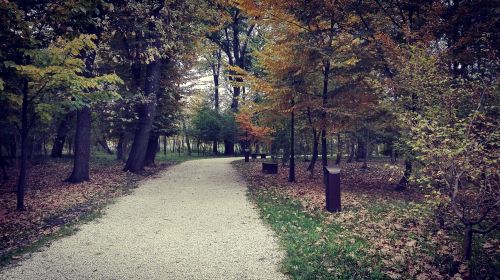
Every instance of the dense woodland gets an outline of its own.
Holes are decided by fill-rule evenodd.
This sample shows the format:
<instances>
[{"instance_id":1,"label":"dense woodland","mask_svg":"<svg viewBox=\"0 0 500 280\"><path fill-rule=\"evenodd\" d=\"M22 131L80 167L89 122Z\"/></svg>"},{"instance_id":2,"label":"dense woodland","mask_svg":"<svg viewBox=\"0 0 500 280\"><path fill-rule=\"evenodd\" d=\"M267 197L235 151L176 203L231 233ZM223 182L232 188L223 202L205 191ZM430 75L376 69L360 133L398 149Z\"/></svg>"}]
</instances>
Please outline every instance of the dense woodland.
<instances>
[{"instance_id":1,"label":"dense woodland","mask_svg":"<svg viewBox=\"0 0 500 280\"><path fill-rule=\"evenodd\" d=\"M362 169L369 170L372 160L381 160L405 170L391 191L400 192L419 190L439 217L455 221L462 226L463 257L470 260L475 236L494 232L498 225L500 196L499 179L499 62L499 1L495 0L326 0L301 1L295 0L186 0L104 1L4 1L0 2L0 159L4 179L16 177L17 211L26 210L24 195L31 190L26 178L40 158L71 158L72 171L66 182L79 183L92 179L89 164L94 153L109 153L122 163L123 172L142 173L146 167L154 165L158 153L177 153L233 156L245 153L266 153L288 170L288 182L296 182L296 161L306 160L310 177L325 166L345 162L362 162Z\"/></svg>"}]
</instances>

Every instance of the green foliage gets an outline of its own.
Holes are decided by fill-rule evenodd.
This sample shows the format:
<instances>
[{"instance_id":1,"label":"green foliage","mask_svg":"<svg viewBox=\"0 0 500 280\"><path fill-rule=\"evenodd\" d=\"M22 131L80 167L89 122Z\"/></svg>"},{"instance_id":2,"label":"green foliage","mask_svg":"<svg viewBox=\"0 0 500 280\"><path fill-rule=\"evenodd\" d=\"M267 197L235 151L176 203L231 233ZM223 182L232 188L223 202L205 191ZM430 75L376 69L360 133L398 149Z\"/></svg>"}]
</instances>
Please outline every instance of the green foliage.
<instances>
[{"instance_id":1,"label":"green foliage","mask_svg":"<svg viewBox=\"0 0 500 280\"><path fill-rule=\"evenodd\" d=\"M207 107L203 107L198 110L192 119L193 130L195 137L202 141L206 142L219 140L220 136L219 135L222 125L220 117L217 111L213 109Z\"/></svg>"},{"instance_id":2,"label":"green foliage","mask_svg":"<svg viewBox=\"0 0 500 280\"><path fill-rule=\"evenodd\" d=\"M20 78L28 80L28 99L33 111L42 123L47 124L51 122L53 114L61 109L61 105L77 108L88 106L89 102L120 98L118 94L114 89L113 85L121 83L121 79L115 74L103 75L95 77L86 77L82 74L85 67L84 62L79 57L82 52L96 47L92 40L96 35L81 35L70 41L59 39L47 48L27 50L23 54L28 58L29 64L17 64L11 61L4 62L6 66L13 70ZM11 87L3 92L11 107L18 111L22 105L22 98L20 94L21 89ZM11 120L17 122L16 117Z\"/></svg>"},{"instance_id":3,"label":"green foliage","mask_svg":"<svg viewBox=\"0 0 500 280\"><path fill-rule=\"evenodd\" d=\"M219 118L221 126L220 128L219 137L220 140L227 141L231 143L237 143L238 128L234 115L231 111L227 111L223 113L222 113Z\"/></svg>"}]
</instances>

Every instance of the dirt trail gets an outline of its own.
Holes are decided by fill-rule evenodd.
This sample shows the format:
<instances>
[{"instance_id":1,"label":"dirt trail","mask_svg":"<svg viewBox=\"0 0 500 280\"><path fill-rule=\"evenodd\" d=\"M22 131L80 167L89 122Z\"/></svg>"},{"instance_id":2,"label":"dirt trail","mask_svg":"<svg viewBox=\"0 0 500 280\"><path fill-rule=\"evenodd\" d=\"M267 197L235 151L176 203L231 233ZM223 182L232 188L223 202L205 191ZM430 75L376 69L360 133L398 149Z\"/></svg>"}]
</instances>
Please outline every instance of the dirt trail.
<instances>
[{"instance_id":1,"label":"dirt trail","mask_svg":"<svg viewBox=\"0 0 500 280\"><path fill-rule=\"evenodd\" d=\"M279 251L272 231L262 223L254 206L247 200L245 184L229 163L235 159L225 158L217 158L184 162L169 169L156 178L143 182L133 194L119 199L108 207L103 218L91 223L83 225L76 234L56 241L48 248L23 261L17 266L0 271L0 279L287 279L278 269L283 253Z\"/></svg>"}]
</instances>

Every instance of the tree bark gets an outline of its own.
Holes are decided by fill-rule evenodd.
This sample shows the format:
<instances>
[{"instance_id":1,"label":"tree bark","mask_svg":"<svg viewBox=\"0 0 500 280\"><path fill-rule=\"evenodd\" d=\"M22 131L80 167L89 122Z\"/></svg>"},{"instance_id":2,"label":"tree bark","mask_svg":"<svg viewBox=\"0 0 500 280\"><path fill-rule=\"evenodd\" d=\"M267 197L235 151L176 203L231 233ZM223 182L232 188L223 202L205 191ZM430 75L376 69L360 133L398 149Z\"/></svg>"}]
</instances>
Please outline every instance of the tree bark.
<instances>
[{"instance_id":1,"label":"tree bark","mask_svg":"<svg viewBox=\"0 0 500 280\"><path fill-rule=\"evenodd\" d=\"M51 152L51 157L54 158L58 158L62 157L63 150L65 141L68 133L70 129L69 122L71 118L71 113L68 113L64 119L63 119L59 125L56 138L54 140Z\"/></svg>"},{"instance_id":2,"label":"tree bark","mask_svg":"<svg viewBox=\"0 0 500 280\"><path fill-rule=\"evenodd\" d=\"M322 125L321 138L322 150L321 155L322 153L322 163L323 167L328 167L328 153L327 148L326 125L326 110L328 99L328 86L330 70L330 60L323 60L323 91L322 95L323 103L322 102L323 107L322 114L321 113ZM325 168L323 171L325 181L327 174Z\"/></svg>"},{"instance_id":3,"label":"tree bark","mask_svg":"<svg viewBox=\"0 0 500 280\"><path fill-rule=\"evenodd\" d=\"M218 143L215 139L215 141L213 141L212 150L213 154L216 155L218 154Z\"/></svg>"},{"instance_id":4,"label":"tree bark","mask_svg":"<svg viewBox=\"0 0 500 280\"><path fill-rule=\"evenodd\" d=\"M471 224L466 224L465 231L464 241L463 245L464 255L464 259L467 261L471 259L472 253L472 249L473 233L473 229Z\"/></svg>"},{"instance_id":5,"label":"tree bark","mask_svg":"<svg viewBox=\"0 0 500 280\"><path fill-rule=\"evenodd\" d=\"M16 209L19 211L25 211L24 201L26 182L28 158L28 139L29 135L28 112L29 101L28 98L29 90L28 83L28 79L23 79L22 101L21 124L21 156L20 169L17 187L17 204Z\"/></svg>"},{"instance_id":6,"label":"tree bark","mask_svg":"<svg viewBox=\"0 0 500 280\"><path fill-rule=\"evenodd\" d=\"M310 171L311 178L313 176L314 172L314 168L318 158L319 154L319 136L317 131L312 122L312 119L310 107L308 107L307 110L308 122L312 129L313 143L312 157L311 161L308 166L307 170Z\"/></svg>"},{"instance_id":7,"label":"tree bark","mask_svg":"<svg viewBox=\"0 0 500 280\"><path fill-rule=\"evenodd\" d=\"M355 145L352 139L351 138L349 145L349 157L347 162L350 163L354 160L355 152Z\"/></svg>"},{"instance_id":8,"label":"tree bark","mask_svg":"<svg viewBox=\"0 0 500 280\"><path fill-rule=\"evenodd\" d=\"M366 135L364 143L365 147L364 145L365 150L364 148L363 162L362 169L368 169L367 162L369 154L369 137L367 132Z\"/></svg>"},{"instance_id":9,"label":"tree bark","mask_svg":"<svg viewBox=\"0 0 500 280\"><path fill-rule=\"evenodd\" d=\"M166 134L163 138L163 152L166 157L167 154L167 140L168 142Z\"/></svg>"},{"instance_id":10,"label":"tree bark","mask_svg":"<svg viewBox=\"0 0 500 280\"><path fill-rule=\"evenodd\" d=\"M189 136L186 125L186 120L184 119L182 119L182 129L184 133L184 137L186 140L187 152L188 156L191 156L192 153L191 148L191 141L189 141Z\"/></svg>"},{"instance_id":11,"label":"tree bark","mask_svg":"<svg viewBox=\"0 0 500 280\"><path fill-rule=\"evenodd\" d=\"M77 183L89 180L89 163L90 157L91 135L91 109L86 105L77 111L77 120L75 140L75 149L72 175L67 180L68 182ZM85 54L85 70L82 75L88 78L94 77L94 64L96 56L96 50L92 50Z\"/></svg>"},{"instance_id":12,"label":"tree bark","mask_svg":"<svg viewBox=\"0 0 500 280\"><path fill-rule=\"evenodd\" d=\"M342 155L342 146L341 137L340 133L337 133L337 148L338 148L336 160L335 164L337 165L340 164Z\"/></svg>"},{"instance_id":13,"label":"tree bark","mask_svg":"<svg viewBox=\"0 0 500 280\"><path fill-rule=\"evenodd\" d=\"M117 157L116 158L117 161L123 161L124 157L124 153L125 135L123 134L122 133L119 137L117 145L116 154Z\"/></svg>"},{"instance_id":14,"label":"tree bark","mask_svg":"<svg viewBox=\"0 0 500 280\"><path fill-rule=\"evenodd\" d=\"M224 146L225 150L224 151L224 155L234 155L234 143L230 142L231 141L224 140Z\"/></svg>"},{"instance_id":15,"label":"tree bark","mask_svg":"<svg viewBox=\"0 0 500 280\"><path fill-rule=\"evenodd\" d=\"M138 173L143 171L147 147L148 147L150 133L154 119L156 98L151 98L154 100L147 102L149 103L139 105L138 111L139 119L138 126L136 130L132 146L125 166L123 171L129 171L134 173Z\"/></svg>"},{"instance_id":16,"label":"tree bark","mask_svg":"<svg viewBox=\"0 0 500 280\"><path fill-rule=\"evenodd\" d=\"M364 140L360 137L358 137L357 142L357 147L356 156L355 158L357 162L358 162L362 161L366 152L366 144Z\"/></svg>"},{"instance_id":17,"label":"tree bark","mask_svg":"<svg viewBox=\"0 0 500 280\"><path fill-rule=\"evenodd\" d=\"M138 115L139 119L137 128L134 137L131 150L123 171L129 171L135 173L141 172L144 168L145 158L153 123L155 118L157 93L159 86L162 61L161 57L154 57L152 61L147 64L144 82L144 94L148 100L144 103L138 106ZM148 39L149 43L149 47L159 50L161 46L160 36L154 22L149 22L148 27L149 34ZM140 81L141 73L141 62L137 59L132 67L133 74L134 78ZM153 14L157 14L162 9L156 9ZM140 87L136 84L137 89Z\"/></svg>"},{"instance_id":18,"label":"tree bark","mask_svg":"<svg viewBox=\"0 0 500 280\"><path fill-rule=\"evenodd\" d=\"M106 140L104 139L100 139L102 140L98 140L98 144L103 148L106 153L111 155L115 154L113 152L108 145Z\"/></svg>"},{"instance_id":19,"label":"tree bark","mask_svg":"<svg viewBox=\"0 0 500 280\"><path fill-rule=\"evenodd\" d=\"M289 176L288 181L291 182L295 182L295 115L293 109L292 110L291 114L290 127L290 157ZM292 98L292 106L294 106L294 102Z\"/></svg>"},{"instance_id":20,"label":"tree bark","mask_svg":"<svg viewBox=\"0 0 500 280\"><path fill-rule=\"evenodd\" d=\"M148 144L144 161L144 166L156 166L155 163L155 159L159 146L159 135L155 133L150 133L150 138L149 136Z\"/></svg>"},{"instance_id":21,"label":"tree bark","mask_svg":"<svg viewBox=\"0 0 500 280\"><path fill-rule=\"evenodd\" d=\"M396 151L394 147L392 145L391 150L391 163L394 164L396 163Z\"/></svg>"},{"instance_id":22,"label":"tree bark","mask_svg":"<svg viewBox=\"0 0 500 280\"><path fill-rule=\"evenodd\" d=\"M85 106L77 111L77 120L75 140L75 149L72 174L70 176L67 180L68 182L77 183L90 180L89 173L90 148L91 120L91 111L89 107Z\"/></svg>"},{"instance_id":23,"label":"tree bark","mask_svg":"<svg viewBox=\"0 0 500 280\"><path fill-rule=\"evenodd\" d=\"M396 188L397 191L404 191L406 188L409 181L409 178L411 174L412 170L412 161L407 157L405 160L405 170L403 176L397 185Z\"/></svg>"}]
</instances>

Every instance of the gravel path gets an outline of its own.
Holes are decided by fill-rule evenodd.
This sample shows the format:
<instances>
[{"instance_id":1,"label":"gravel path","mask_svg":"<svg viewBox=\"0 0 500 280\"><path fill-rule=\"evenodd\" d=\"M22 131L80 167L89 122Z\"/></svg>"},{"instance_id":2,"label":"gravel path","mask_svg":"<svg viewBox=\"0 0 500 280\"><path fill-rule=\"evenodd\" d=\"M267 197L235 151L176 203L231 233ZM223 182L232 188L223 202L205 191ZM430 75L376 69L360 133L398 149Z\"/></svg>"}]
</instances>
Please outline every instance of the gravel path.
<instances>
[{"instance_id":1,"label":"gravel path","mask_svg":"<svg viewBox=\"0 0 500 280\"><path fill-rule=\"evenodd\" d=\"M287 279L277 270L284 253L279 251L272 231L265 226L259 218L257 211L247 199L245 184L230 164L233 159L218 158L202 160L190 161L174 166L156 178L146 181L131 195L123 197L107 208L105 216L97 221L83 225L76 234L56 241L48 248L23 261L17 266L0 271L0 279Z\"/></svg>"}]
</instances>

